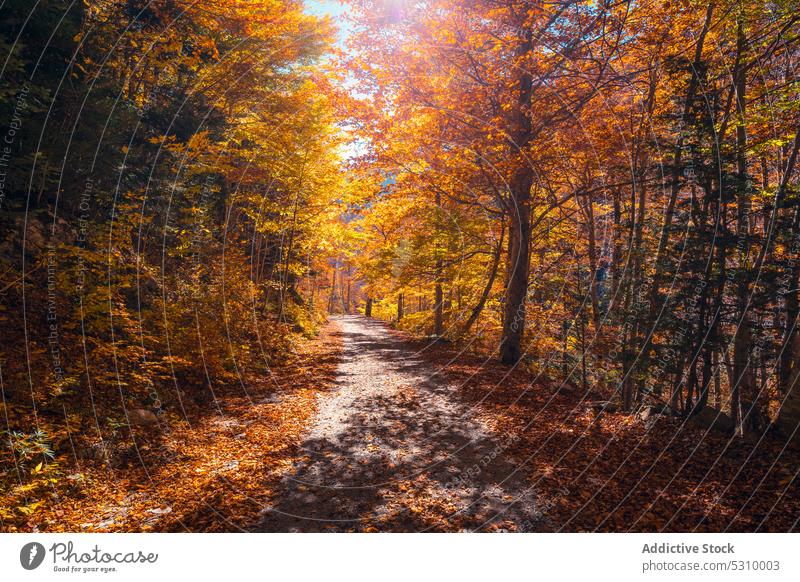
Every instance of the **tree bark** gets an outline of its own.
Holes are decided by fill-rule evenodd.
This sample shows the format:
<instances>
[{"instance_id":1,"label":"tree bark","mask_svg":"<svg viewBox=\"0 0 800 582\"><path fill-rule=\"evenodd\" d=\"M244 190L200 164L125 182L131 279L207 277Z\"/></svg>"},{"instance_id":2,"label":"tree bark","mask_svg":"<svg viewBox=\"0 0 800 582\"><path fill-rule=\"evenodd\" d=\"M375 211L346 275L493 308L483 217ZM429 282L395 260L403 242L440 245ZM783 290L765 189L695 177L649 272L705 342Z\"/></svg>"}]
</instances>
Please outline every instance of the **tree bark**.
<instances>
[{"instance_id":1,"label":"tree bark","mask_svg":"<svg viewBox=\"0 0 800 582\"><path fill-rule=\"evenodd\" d=\"M504 364L516 364L523 354L521 347L525 322L525 306L528 288L529 265L530 217L530 191L533 179L528 168L522 168L516 172L511 185L513 198L515 203L511 210L509 235L510 239L510 254L508 258L509 279L507 288L501 347L501 359Z\"/></svg>"},{"instance_id":2,"label":"tree bark","mask_svg":"<svg viewBox=\"0 0 800 582\"><path fill-rule=\"evenodd\" d=\"M510 197L508 210L510 218L509 238L508 277L500 353L502 362L509 364L516 364L522 356L522 343L525 321L525 304L527 296L529 271L529 245L531 233L530 215L531 191L534 175L530 162L524 154L524 150L532 137L532 124L530 106L533 88L533 76L525 67L521 67L517 85L517 104L512 115L510 133L517 166L509 182ZM515 55L521 60L532 51L532 31L527 29Z\"/></svg>"}]
</instances>

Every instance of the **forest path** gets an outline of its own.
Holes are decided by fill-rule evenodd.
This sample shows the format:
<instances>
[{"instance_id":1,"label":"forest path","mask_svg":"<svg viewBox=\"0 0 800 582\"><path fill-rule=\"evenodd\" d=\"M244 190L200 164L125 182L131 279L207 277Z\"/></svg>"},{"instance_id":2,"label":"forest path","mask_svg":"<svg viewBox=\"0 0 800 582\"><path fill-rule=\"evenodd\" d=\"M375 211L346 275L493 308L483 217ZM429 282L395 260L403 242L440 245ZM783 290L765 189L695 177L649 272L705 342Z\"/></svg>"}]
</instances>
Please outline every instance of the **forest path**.
<instances>
[{"instance_id":1,"label":"forest path","mask_svg":"<svg viewBox=\"0 0 800 582\"><path fill-rule=\"evenodd\" d=\"M304 455L284 480L258 528L264 531L490 531L500 528L515 531L538 531L547 529L545 520L537 508L534 495L504 453L507 443L502 438L492 434L464 404L456 400L449 383L379 322L355 315L332 318L341 331L343 352L334 390L319 395L318 413L303 444Z\"/></svg>"}]
</instances>

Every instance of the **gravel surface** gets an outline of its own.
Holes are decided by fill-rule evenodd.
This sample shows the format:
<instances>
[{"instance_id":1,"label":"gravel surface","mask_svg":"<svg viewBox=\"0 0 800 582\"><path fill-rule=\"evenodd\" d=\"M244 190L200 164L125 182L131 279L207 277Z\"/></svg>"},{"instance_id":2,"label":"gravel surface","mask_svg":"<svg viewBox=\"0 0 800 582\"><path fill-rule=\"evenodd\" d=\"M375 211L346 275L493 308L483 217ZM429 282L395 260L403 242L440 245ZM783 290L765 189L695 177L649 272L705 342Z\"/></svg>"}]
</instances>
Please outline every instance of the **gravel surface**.
<instances>
[{"instance_id":1,"label":"gravel surface","mask_svg":"<svg viewBox=\"0 0 800 582\"><path fill-rule=\"evenodd\" d=\"M284 480L258 529L265 531L539 531L549 529L535 498L505 453L510 437L492 434L469 409L455 398L453 387L379 322L352 315L334 318L341 331L344 349L335 391L320 394L317 415L304 443L305 454Z\"/></svg>"}]
</instances>

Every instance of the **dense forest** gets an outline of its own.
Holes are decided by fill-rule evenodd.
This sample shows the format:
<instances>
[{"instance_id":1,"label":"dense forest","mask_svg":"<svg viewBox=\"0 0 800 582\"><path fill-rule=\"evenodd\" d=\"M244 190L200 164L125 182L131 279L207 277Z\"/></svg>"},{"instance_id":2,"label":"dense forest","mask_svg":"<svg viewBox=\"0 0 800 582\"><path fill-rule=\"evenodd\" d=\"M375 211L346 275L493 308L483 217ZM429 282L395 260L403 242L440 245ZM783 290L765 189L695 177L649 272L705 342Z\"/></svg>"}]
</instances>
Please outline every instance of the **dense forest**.
<instances>
[{"instance_id":1,"label":"dense forest","mask_svg":"<svg viewBox=\"0 0 800 582\"><path fill-rule=\"evenodd\" d=\"M797 301L798 201L794 176L798 147L797 16L794 3L548 3L443 2L404 9L389 26L364 27L353 67L371 99L363 129L374 148L367 163L393 178L364 213L365 252L355 253L370 293L380 297L384 316L395 310L407 327L445 336L473 338L511 365L521 360L538 371L584 385L602 385L629 411L650 396L688 414L712 405L725 410L743 431L762 431L772 416L793 434L799 410L794 387L798 369ZM374 6L364 7L365 23Z\"/></svg>"},{"instance_id":2,"label":"dense forest","mask_svg":"<svg viewBox=\"0 0 800 582\"><path fill-rule=\"evenodd\" d=\"M315 64L331 40L330 25L304 13L298 2L63 1L47 0L32 8L28 1L5 2L2 7L3 92L0 118L4 120L5 145L2 209L2 382L12 448L21 474L43 473L37 481L44 489L61 471L58 453L89 446L101 460L137 413L145 423L151 414L183 416L193 400L207 401L218 384L234 384L252 372L265 373L291 349L292 333L314 333L321 311L313 306L314 291L300 296L300 276L326 267L317 250L333 244L331 225L342 211L343 179L336 154L339 141L324 72Z\"/></svg>"},{"instance_id":3,"label":"dense forest","mask_svg":"<svg viewBox=\"0 0 800 582\"><path fill-rule=\"evenodd\" d=\"M121 473L138 466L143 483L155 467L179 463L187 451L166 454L174 434L191 438L229 395L302 394L291 409L277 411L267 438L299 438L315 404L313 391L329 384L338 357L328 315L354 314L385 321L406 339L519 377L519 398L545 383L575 395L575 405L634 424L665 416L672 436L690 425L701 430L692 446L717 456L740 443L773 450L763 479L778 466L779 500L797 485L796 443L800 440L800 173L797 168L800 145L800 6L797 2L568 0L347 0L347 34L299 0L41 0L0 2L0 347L1 427L0 530L76 529L51 501L87 497L111 471L123 496L136 489ZM672 437L657 443L659 453L682 454ZM187 529L211 529L209 522L182 516ZM623 526L599 519L579 528Z\"/></svg>"}]
</instances>

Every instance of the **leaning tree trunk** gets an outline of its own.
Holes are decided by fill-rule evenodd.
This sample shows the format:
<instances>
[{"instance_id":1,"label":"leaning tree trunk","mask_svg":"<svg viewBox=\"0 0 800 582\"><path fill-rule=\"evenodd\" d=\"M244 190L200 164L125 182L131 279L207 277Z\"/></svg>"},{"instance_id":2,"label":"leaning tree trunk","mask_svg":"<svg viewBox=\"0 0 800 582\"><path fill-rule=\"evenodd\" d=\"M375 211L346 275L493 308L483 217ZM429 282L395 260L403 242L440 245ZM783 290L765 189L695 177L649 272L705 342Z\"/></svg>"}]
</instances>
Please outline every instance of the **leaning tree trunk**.
<instances>
[{"instance_id":1,"label":"leaning tree trunk","mask_svg":"<svg viewBox=\"0 0 800 582\"><path fill-rule=\"evenodd\" d=\"M466 335L470 328L474 325L483 309L494 285L502 253L503 244L505 236L505 225L503 221L501 225L501 231L499 240L494 250L492 262L489 272L489 277L477 304L473 309L468 319L461 330L461 335Z\"/></svg>"}]
</instances>

